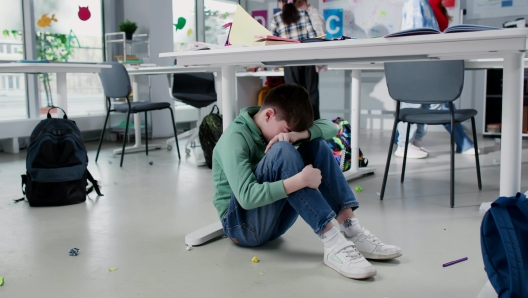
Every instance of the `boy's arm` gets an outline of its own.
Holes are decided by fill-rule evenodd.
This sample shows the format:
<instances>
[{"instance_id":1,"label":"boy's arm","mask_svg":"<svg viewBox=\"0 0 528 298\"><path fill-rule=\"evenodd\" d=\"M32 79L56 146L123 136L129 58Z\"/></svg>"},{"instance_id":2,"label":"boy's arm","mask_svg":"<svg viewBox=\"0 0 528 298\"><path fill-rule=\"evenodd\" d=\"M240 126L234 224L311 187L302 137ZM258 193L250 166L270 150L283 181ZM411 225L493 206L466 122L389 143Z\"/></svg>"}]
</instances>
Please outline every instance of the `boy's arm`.
<instances>
[{"instance_id":1,"label":"boy's arm","mask_svg":"<svg viewBox=\"0 0 528 298\"><path fill-rule=\"evenodd\" d=\"M253 171L249 158L249 153L250 149L247 143L243 137L239 135L233 135L230 144L237 144L226 150L220 150L214 153L218 153L222 164L223 170L231 189L241 207L247 210L267 205L276 201L288 197L282 181L258 183Z\"/></svg>"},{"instance_id":2,"label":"boy's arm","mask_svg":"<svg viewBox=\"0 0 528 298\"><path fill-rule=\"evenodd\" d=\"M330 139L336 135L339 130L337 126L331 121L326 119L321 119L314 121L314 125L307 130L311 133L310 134L309 140L312 140L316 138L322 138L326 140Z\"/></svg>"}]
</instances>

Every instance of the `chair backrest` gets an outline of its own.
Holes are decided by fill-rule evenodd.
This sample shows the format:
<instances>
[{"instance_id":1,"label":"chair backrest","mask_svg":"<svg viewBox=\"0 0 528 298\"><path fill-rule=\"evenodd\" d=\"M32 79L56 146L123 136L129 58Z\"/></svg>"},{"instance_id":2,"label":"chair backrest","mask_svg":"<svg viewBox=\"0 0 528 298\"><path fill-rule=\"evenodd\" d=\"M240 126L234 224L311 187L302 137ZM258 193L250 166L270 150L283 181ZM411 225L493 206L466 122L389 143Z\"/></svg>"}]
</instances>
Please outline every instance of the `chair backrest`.
<instances>
[{"instance_id":1,"label":"chair backrest","mask_svg":"<svg viewBox=\"0 0 528 298\"><path fill-rule=\"evenodd\" d=\"M105 96L111 98L120 98L127 97L130 93L132 89L131 88L130 78L126 69L122 64L115 62L103 62L102 64L107 65L111 65L113 68L102 68L99 74L102 84Z\"/></svg>"},{"instance_id":2,"label":"chair backrest","mask_svg":"<svg viewBox=\"0 0 528 298\"><path fill-rule=\"evenodd\" d=\"M217 100L217 94L215 90L215 79L213 73L173 73L172 94L173 97L187 104L197 107L201 107L209 105Z\"/></svg>"},{"instance_id":3,"label":"chair backrest","mask_svg":"<svg viewBox=\"0 0 528 298\"><path fill-rule=\"evenodd\" d=\"M435 103L444 103L453 101L459 97L462 91L464 82L464 60L453 60L451 61L430 61L408 62L395 62L385 63L385 72L387 85L390 96L395 100L404 102L428 104Z\"/></svg>"}]
</instances>

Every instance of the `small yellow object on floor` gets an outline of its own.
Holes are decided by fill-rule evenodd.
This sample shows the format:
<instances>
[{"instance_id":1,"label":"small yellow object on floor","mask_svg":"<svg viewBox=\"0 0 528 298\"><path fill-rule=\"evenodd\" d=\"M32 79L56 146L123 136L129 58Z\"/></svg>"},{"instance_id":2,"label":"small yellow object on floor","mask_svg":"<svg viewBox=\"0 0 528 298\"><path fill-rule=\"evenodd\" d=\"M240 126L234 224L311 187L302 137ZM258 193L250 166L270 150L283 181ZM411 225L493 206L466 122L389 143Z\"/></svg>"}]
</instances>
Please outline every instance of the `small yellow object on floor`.
<instances>
[{"instance_id":1,"label":"small yellow object on floor","mask_svg":"<svg viewBox=\"0 0 528 298\"><path fill-rule=\"evenodd\" d=\"M254 263L258 263L259 261L258 256L257 258L256 256L252 258L252 262Z\"/></svg>"},{"instance_id":2,"label":"small yellow object on floor","mask_svg":"<svg viewBox=\"0 0 528 298\"><path fill-rule=\"evenodd\" d=\"M117 267L111 267L110 269L109 267L109 272L113 272L113 271L117 270Z\"/></svg>"}]
</instances>

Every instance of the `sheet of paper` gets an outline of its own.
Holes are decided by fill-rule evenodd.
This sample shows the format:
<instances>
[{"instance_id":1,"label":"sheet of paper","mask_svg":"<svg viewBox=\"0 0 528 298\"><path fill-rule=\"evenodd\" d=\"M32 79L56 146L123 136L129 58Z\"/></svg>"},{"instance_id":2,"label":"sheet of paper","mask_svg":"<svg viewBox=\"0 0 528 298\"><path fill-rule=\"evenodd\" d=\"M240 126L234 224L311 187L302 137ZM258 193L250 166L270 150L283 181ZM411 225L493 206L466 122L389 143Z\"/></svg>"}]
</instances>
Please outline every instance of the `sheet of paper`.
<instances>
[{"instance_id":1,"label":"sheet of paper","mask_svg":"<svg viewBox=\"0 0 528 298\"><path fill-rule=\"evenodd\" d=\"M269 31L264 27L250 15L238 4L235 14L232 27L231 28L229 36L229 41L231 45L237 45L252 46L256 39L255 36L258 35L272 35L270 31Z\"/></svg>"}]
</instances>

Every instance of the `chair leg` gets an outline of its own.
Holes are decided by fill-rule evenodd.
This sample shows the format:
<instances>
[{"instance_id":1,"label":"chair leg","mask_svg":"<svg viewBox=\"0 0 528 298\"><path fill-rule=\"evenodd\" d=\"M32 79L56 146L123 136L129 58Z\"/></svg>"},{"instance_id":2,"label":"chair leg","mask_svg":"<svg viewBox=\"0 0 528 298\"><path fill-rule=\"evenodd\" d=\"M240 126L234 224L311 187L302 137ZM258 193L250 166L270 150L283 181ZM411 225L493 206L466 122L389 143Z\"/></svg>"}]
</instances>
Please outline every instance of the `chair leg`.
<instances>
[{"instance_id":1,"label":"chair leg","mask_svg":"<svg viewBox=\"0 0 528 298\"><path fill-rule=\"evenodd\" d=\"M479 190L482 190L481 176L480 169L479 155L478 153L477 136L476 131L475 120L473 116L471 119L472 125L473 137L475 154L475 158L477 174L478 184Z\"/></svg>"},{"instance_id":2,"label":"chair leg","mask_svg":"<svg viewBox=\"0 0 528 298\"><path fill-rule=\"evenodd\" d=\"M125 145L127 140L129 125L130 114L131 114L129 110L127 113L127 117L125 129L125 133L123 141L121 157L120 166L121 168L123 164L123 161L125 153ZM137 135L136 137L138 137ZM139 137L141 137L140 135Z\"/></svg>"},{"instance_id":3,"label":"chair leg","mask_svg":"<svg viewBox=\"0 0 528 298\"><path fill-rule=\"evenodd\" d=\"M174 116L172 108L168 108L170 112L172 120L172 122L175 138L176 146L179 160L180 159L181 159L179 147L178 140L177 130L176 128Z\"/></svg>"},{"instance_id":4,"label":"chair leg","mask_svg":"<svg viewBox=\"0 0 528 298\"><path fill-rule=\"evenodd\" d=\"M451 148L450 165L450 207L453 208L454 206L454 193L455 173L455 149L454 136L455 132L454 127L455 129L455 124L453 110L452 103L450 103L451 115L451 145L450 143Z\"/></svg>"},{"instance_id":5,"label":"chair leg","mask_svg":"<svg viewBox=\"0 0 528 298\"><path fill-rule=\"evenodd\" d=\"M98 158L100 151L100 150L103 140L106 128L108 119L109 117L110 110L108 110L105 120L101 135L99 143L98 148L96 155L95 162L97 163Z\"/></svg>"},{"instance_id":6,"label":"chair leg","mask_svg":"<svg viewBox=\"0 0 528 298\"><path fill-rule=\"evenodd\" d=\"M383 179L382 188L380 194L380 200L383 200L384 196L389 168L392 154L395 136L396 133L399 115L399 103L398 101L397 106L396 116L395 118L390 143L387 159L384 175Z\"/></svg>"},{"instance_id":7,"label":"chair leg","mask_svg":"<svg viewBox=\"0 0 528 298\"><path fill-rule=\"evenodd\" d=\"M401 183L405 182L404 181L405 171L406 167L406 163L408 147L409 140L410 128L411 125L408 121L407 126L406 138L404 154L403 161L401 177Z\"/></svg>"},{"instance_id":8,"label":"chair leg","mask_svg":"<svg viewBox=\"0 0 528 298\"><path fill-rule=\"evenodd\" d=\"M147 111L145 111L145 127L146 143L145 147L146 149L146 154L148 157L148 126Z\"/></svg>"}]
</instances>

